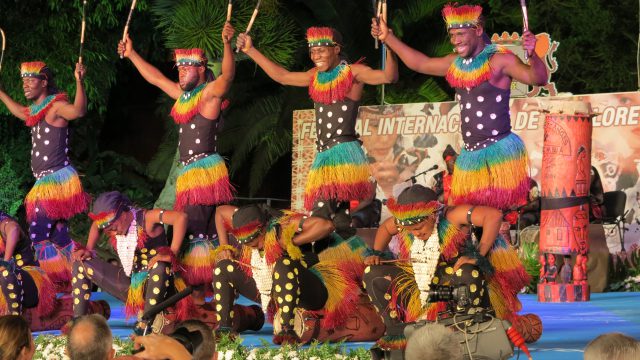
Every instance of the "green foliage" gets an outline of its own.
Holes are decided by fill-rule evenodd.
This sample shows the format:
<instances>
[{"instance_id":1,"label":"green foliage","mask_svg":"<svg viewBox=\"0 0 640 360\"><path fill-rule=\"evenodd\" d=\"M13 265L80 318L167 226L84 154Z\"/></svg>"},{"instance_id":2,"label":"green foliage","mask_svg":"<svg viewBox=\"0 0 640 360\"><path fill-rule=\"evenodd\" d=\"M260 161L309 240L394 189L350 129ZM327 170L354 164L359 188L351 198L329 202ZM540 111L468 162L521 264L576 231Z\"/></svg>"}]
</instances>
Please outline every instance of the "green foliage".
<instances>
[{"instance_id":1,"label":"green foliage","mask_svg":"<svg viewBox=\"0 0 640 360\"><path fill-rule=\"evenodd\" d=\"M539 274L541 266L539 262L539 250L537 242L522 242L520 247L518 250L519 256L524 266L526 271L531 277L531 282L527 285L526 290L527 293L537 293L537 285L539 281Z\"/></svg>"},{"instance_id":2,"label":"green foliage","mask_svg":"<svg viewBox=\"0 0 640 360\"><path fill-rule=\"evenodd\" d=\"M234 151L230 170L234 175L250 156L253 160L251 167L250 194L256 193L268 171L275 162L290 151L292 140L292 133L291 126L286 126L289 120L283 121L289 113L283 116L281 106L283 99L283 94L261 98L247 109L242 111L242 116L234 117L235 122L230 122L221 138L221 150L225 151L233 147ZM236 139L242 139L239 143ZM256 123L255 119L261 120Z\"/></svg>"},{"instance_id":3,"label":"green foliage","mask_svg":"<svg viewBox=\"0 0 640 360\"><path fill-rule=\"evenodd\" d=\"M610 266L609 283L610 281L609 290L612 291L640 291L640 247L635 247L628 252L612 255L613 264Z\"/></svg>"},{"instance_id":4,"label":"green foliage","mask_svg":"<svg viewBox=\"0 0 640 360\"><path fill-rule=\"evenodd\" d=\"M158 0L153 4L152 11L158 21L157 28L163 31L166 47L170 49L199 47L204 49L211 58L222 58L223 44L221 37L222 28L226 20L227 0L186 0L182 1L166 0ZM267 0L262 3L259 14L253 26L252 35L256 40L256 45L264 50L266 56L283 65L291 65L296 47L296 36L294 24L291 18L278 13L279 7L277 1ZM246 28L254 8L255 3L247 1L236 1L233 6L232 23L238 33Z\"/></svg>"}]
</instances>

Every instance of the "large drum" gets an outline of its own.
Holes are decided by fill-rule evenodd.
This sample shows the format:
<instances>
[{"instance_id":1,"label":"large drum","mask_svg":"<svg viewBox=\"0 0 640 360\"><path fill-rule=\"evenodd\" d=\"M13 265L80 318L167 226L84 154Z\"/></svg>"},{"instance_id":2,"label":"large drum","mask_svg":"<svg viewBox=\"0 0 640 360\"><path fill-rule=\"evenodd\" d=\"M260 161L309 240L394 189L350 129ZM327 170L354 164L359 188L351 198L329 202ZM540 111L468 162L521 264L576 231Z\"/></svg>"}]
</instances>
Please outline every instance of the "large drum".
<instances>
[{"instance_id":1,"label":"large drum","mask_svg":"<svg viewBox=\"0 0 640 360\"><path fill-rule=\"evenodd\" d=\"M375 341L383 335L385 330L385 326L375 309L367 297L364 295L360 297L358 307L354 313L350 314L344 325L336 328L325 328L320 325L321 315L301 309L296 309L294 321L294 330L303 343L308 343L315 340L322 342L355 341ZM274 320L274 333L278 333L281 329L278 314Z\"/></svg>"},{"instance_id":2,"label":"large drum","mask_svg":"<svg viewBox=\"0 0 640 360\"><path fill-rule=\"evenodd\" d=\"M575 101L550 101L547 105L548 113L545 118L542 168L541 177L541 212L540 251L546 253L563 254L567 255L573 253L586 254L588 250L589 198L591 155L591 142L592 128L590 103Z\"/></svg>"}]
</instances>

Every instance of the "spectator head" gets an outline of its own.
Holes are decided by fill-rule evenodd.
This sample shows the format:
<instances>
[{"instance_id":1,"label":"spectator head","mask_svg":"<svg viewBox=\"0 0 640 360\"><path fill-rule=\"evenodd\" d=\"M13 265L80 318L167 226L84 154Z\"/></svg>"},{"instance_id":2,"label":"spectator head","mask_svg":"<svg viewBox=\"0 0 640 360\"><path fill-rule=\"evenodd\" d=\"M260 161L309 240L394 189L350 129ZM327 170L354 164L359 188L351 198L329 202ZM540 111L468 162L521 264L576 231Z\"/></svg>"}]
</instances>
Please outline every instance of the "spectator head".
<instances>
[{"instance_id":1,"label":"spectator head","mask_svg":"<svg viewBox=\"0 0 640 360\"><path fill-rule=\"evenodd\" d=\"M415 360L462 360L463 356L462 349L453 331L441 324L432 324L430 323L415 330L408 339L405 351L405 358Z\"/></svg>"},{"instance_id":2,"label":"spectator head","mask_svg":"<svg viewBox=\"0 0 640 360\"><path fill-rule=\"evenodd\" d=\"M35 351L35 347L30 330L29 325L23 317L16 315L0 316L0 360L32 360Z\"/></svg>"},{"instance_id":3,"label":"spectator head","mask_svg":"<svg viewBox=\"0 0 640 360\"><path fill-rule=\"evenodd\" d=\"M67 352L71 360L108 360L114 358L115 352L113 345L112 333L104 317L96 314L83 316L75 320L69 332L67 342Z\"/></svg>"},{"instance_id":4,"label":"spectator head","mask_svg":"<svg viewBox=\"0 0 640 360\"><path fill-rule=\"evenodd\" d=\"M213 335L213 330L203 322L198 320L188 320L180 323L176 328L176 330L183 328L191 332L198 332L202 337L202 341L200 345L196 346L193 350L193 360L212 360L216 351L215 339Z\"/></svg>"},{"instance_id":5,"label":"spectator head","mask_svg":"<svg viewBox=\"0 0 640 360\"><path fill-rule=\"evenodd\" d=\"M413 332L407 341L407 347L405 350L405 359L420 360L462 360L462 349L453 331L441 324L426 324Z\"/></svg>"},{"instance_id":6,"label":"spectator head","mask_svg":"<svg viewBox=\"0 0 640 360\"><path fill-rule=\"evenodd\" d=\"M625 360L640 359L640 342L629 336L619 333L607 333L597 337L588 344L587 345L584 352L584 360L598 360L602 359L615 360Z\"/></svg>"}]
</instances>

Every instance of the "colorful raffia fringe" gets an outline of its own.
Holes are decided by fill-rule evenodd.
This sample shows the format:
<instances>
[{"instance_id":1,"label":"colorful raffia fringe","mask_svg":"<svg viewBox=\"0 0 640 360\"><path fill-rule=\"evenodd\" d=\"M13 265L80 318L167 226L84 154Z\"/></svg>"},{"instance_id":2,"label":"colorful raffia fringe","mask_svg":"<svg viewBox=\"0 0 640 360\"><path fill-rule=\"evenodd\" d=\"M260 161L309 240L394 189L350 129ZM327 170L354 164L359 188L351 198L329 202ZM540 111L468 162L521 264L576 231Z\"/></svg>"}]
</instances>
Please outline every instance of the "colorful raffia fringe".
<instances>
[{"instance_id":1,"label":"colorful raffia fringe","mask_svg":"<svg viewBox=\"0 0 640 360\"><path fill-rule=\"evenodd\" d=\"M438 224L438 234L440 242L440 248L441 256L447 261L448 261L458 256L459 249L461 249L469 235L469 234L462 231L447 220L445 215L441 214Z\"/></svg>"},{"instance_id":2,"label":"colorful raffia fringe","mask_svg":"<svg viewBox=\"0 0 640 360\"><path fill-rule=\"evenodd\" d=\"M205 65L207 62L207 58L203 49L197 48L190 48L186 49L176 49L174 50L176 66L194 66Z\"/></svg>"},{"instance_id":3,"label":"colorful raffia fringe","mask_svg":"<svg viewBox=\"0 0 640 360\"><path fill-rule=\"evenodd\" d=\"M185 91L176 101L170 113L173 118L175 123L182 124L189 122L199 111L199 107L202 94L202 90L206 87L207 83L206 82L189 91Z\"/></svg>"},{"instance_id":4,"label":"colorful raffia fringe","mask_svg":"<svg viewBox=\"0 0 640 360\"><path fill-rule=\"evenodd\" d=\"M54 283L56 287L63 288L70 282L71 277L71 262L69 257L70 255L65 254L61 249L48 240L45 240L34 244L35 253L40 265L40 267L47 275L50 281Z\"/></svg>"},{"instance_id":5,"label":"colorful raffia fringe","mask_svg":"<svg viewBox=\"0 0 640 360\"><path fill-rule=\"evenodd\" d=\"M315 158L308 176L305 191L305 208L310 211L318 199L330 199L341 201L361 200L369 198L374 190L370 180L370 174L369 167L359 142L353 141L338 144L325 151L318 153Z\"/></svg>"},{"instance_id":6,"label":"colorful raffia fringe","mask_svg":"<svg viewBox=\"0 0 640 360\"><path fill-rule=\"evenodd\" d=\"M182 321L187 320L193 318L193 313L194 315L196 308L192 296L188 296L177 302L175 307L176 317L177 321ZM174 276L174 285L177 292L183 291L187 286L186 282L179 276Z\"/></svg>"},{"instance_id":7,"label":"colorful raffia fringe","mask_svg":"<svg viewBox=\"0 0 640 360\"><path fill-rule=\"evenodd\" d=\"M233 200L233 188L230 182L228 172L224 160L217 154L213 154L204 158L194 162L184 167L177 179L176 184L176 202L174 206L176 210L181 211L186 205L216 205Z\"/></svg>"},{"instance_id":8,"label":"colorful raffia fringe","mask_svg":"<svg viewBox=\"0 0 640 360\"><path fill-rule=\"evenodd\" d=\"M139 312L143 311L145 303L144 293L146 284L147 283L148 273L147 271L141 271L132 273L131 278L131 284L129 288L128 293L127 300L125 306L125 314L127 319L132 316L138 316Z\"/></svg>"},{"instance_id":9,"label":"colorful raffia fringe","mask_svg":"<svg viewBox=\"0 0 640 360\"><path fill-rule=\"evenodd\" d=\"M46 67L45 63L41 61L34 61L32 62L25 62L21 63L20 72L21 73L21 77L38 77L42 75L41 73L42 69Z\"/></svg>"},{"instance_id":10,"label":"colorful raffia fringe","mask_svg":"<svg viewBox=\"0 0 640 360\"><path fill-rule=\"evenodd\" d=\"M181 266L182 268L180 272L185 282L190 285L212 284L213 276L213 269L215 262L215 255L213 245L208 239L198 238L190 239L184 252L181 258Z\"/></svg>"},{"instance_id":11,"label":"colorful raffia fringe","mask_svg":"<svg viewBox=\"0 0 640 360\"><path fill-rule=\"evenodd\" d=\"M63 93L57 93L59 94L50 95L45 98L40 104L35 104L31 105L24 110L26 117L26 125L30 127L34 126L44 118L55 102L62 101L68 102L67 94Z\"/></svg>"},{"instance_id":12,"label":"colorful raffia fringe","mask_svg":"<svg viewBox=\"0 0 640 360\"><path fill-rule=\"evenodd\" d=\"M357 284L361 283L365 268L364 261L364 254L367 250L367 246L364 240L358 236L353 236L348 239L341 238L337 233L332 233L333 242L330 248L327 249L319 254L319 261L332 261L337 264L339 268L345 270L349 277L353 278Z\"/></svg>"},{"instance_id":13,"label":"colorful raffia fringe","mask_svg":"<svg viewBox=\"0 0 640 360\"><path fill-rule=\"evenodd\" d=\"M413 268L410 262L399 262L395 264L402 270L400 277L394 280L391 286L391 298L387 309L390 313L396 311L396 318L405 322L410 322L418 320L424 312L424 309L420 299L420 292L416 282Z\"/></svg>"},{"instance_id":14,"label":"colorful raffia fringe","mask_svg":"<svg viewBox=\"0 0 640 360\"><path fill-rule=\"evenodd\" d=\"M449 68L446 75L446 79L453 88L473 88L490 79L491 75L490 58L497 53L511 53L505 47L493 44L486 46L481 52L470 61L459 56L455 59Z\"/></svg>"},{"instance_id":15,"label":"colorful raffia fringe","mask_svg":"<svg viewBox=\"0 0 640 360\"><path fill-rule=\"evenodd\" d=\"M347 63L343 61L337 66L331 70L326 72L316 72L312 79L309 89L309 95L314 102L326 104L330 104L336 101L343 101L350 90L353 82L353 76L351 68Z\"/></svg>"},{"instance_id":16,"label":"colorful raffia fringe","mask_svg":"<svg viewBox=\"0 0 640 360\"><path fill-rule=\"evenodd\" d=\"M401 260L408 261L411 256L410 250L413 243L414 239L413 235L407 231L402 230L397 236L398 240L397 245L397 255L398 259L403 259Z\"/></svg>"},{"instance_id":17,"label":"colorful raffia fringe","mask_svg":"<svg viewBox=\"0 0 640 360\"><path fill-rule=\"evenodd\" d=\"M414 225L424 220L429 216L435 213L438 209L442 207L440 203L437 201L424 202L424 201L407 204L398 204L396 198L390 198L387 202L387 206L390 212L401 225Z\"/></svg>"},{"instance_id":18,"label":"colorful raffia fringe","mask_svg":"<svg viewBox=\"0 0 640 360\"><path fill-rule=\"evenodd\" d=\"M448 29L455 28L459 28L477 26L479 23L479 18L482 13L482 7L478 5L469 5L457 6L457 4L446 4L442 10L442 15L445 20Z\"/></svg>"},{"instance_id":19,"label":"colorful raffia fringe","mask_svg":"<svg viewBox=\"0 0 640 360\"><path fill-rule=\"evenodd\" d=\"M463 149L456 160L451 189L451 197L454 204L464 204L489 206L503 210L507 209L514 205L526 202L529 189L528 157L522 140L516 134L511 134L486 148L474 151L467 151Z\"/></svg>"},{"instance_id":20,"label":"colorful raffia fringe","mask_svg":"<svg viewBox=\"0 0 640 360\"><path fill-rule=\"evenodd\" d=\"M325 259L314 265L309 270L317 276L325 286L328 293L328 297L324 307L321 311L323 315L321 322L321 326L325 328L331 328L341 326L347 320L349 315L357 309L358 299L361 293L359 284L350 272L350 268L338 259L342 251L338 250L333 254L329 253L324 255ZM323 253L332 251L330 249L326 249Z\"/></svg>"},{"instance_id":21,"label":"colorful raffia fringe","mask_svg":"<svg viewBox=\"0 0 640 360\"><path fill-rule=\"evenodd\" d=\"M107 211L96 214L92 213L87 214L90 218L96 225L99 229L103 229L109 225L111 224L111 222L115 220L116 216L117 215L115 210L111 210L113 211Z\"/></svg>"},{"instance_id":22,"label":"colorful raffia fringe","mask_svg":"<svg viewBox=\"0 0 640 360\"><path fill-rule=\"evenodd\" d=\"M407 338L403 335L385 335L376 341L376 347L380 348L380 349L388 351L393 350L401 350L405 349L407 344Z\"/></svg>"},{"instance_id":23,"label":"colorful raffia fringe","mask_svg":"<svg viewBox=\"0 0 640 360\"><path fill-rule=\"evenodd\" d=\"M439 314L447 310L447 303L445 302L436 302L434 303L430 303L427 308L426 315L426 319L430 321L436 321L438 318L438 314Z\"/></svg>"},{"instance_id":24,"label":"colorful raffia fringe","mask_svg":"<svg viewBox=\"0 0 640 360\"><path fill-rule=\"evenodd\" d=\"M499 234L489 255L489 260L495 271L493 276L488 278L489 292L491 304L499 318L510 320L514 320L515 313L521 310L521 304L517 297L518 292L524 287L530 283L530 278L518 256L517 252L509 246L501 235Z\"/></svg>"},{"instance_id":25,"label":"colorful raffia fringe","mask_svg":"<svg viewBox=\"0 0 640 360\"><path fill-rule=\"evenodd\" d=\"M284 215L272 221L266 233L264 247L265 257L268 265L272 265L286 253L291 260L300 260L302 257L302 253L299 247L293 244L292 240L296 233L303 215L289 211L284 213Z\"/></svg>"},{"instance_id":26,"label":"colorful raffia fringe","mask_svg":"<svg viewBox=\"0 0 640 360\"><path fill-rule=\"evenodd\" d=\"M241 268L249 277L253 277L253 273L250 263L251 265L252 252L252 248L251 248L247 246L242 246L239 259L239 264ZM267 250L265 249L265 252L267 252ZM265 243L265 247L266 248L266 244Z\"/></svg>"},{"instance_id":27,"label":"colorful raffia fringe","mask_svg":"<svg viewBox=\"0 0 640 360\"><path fill-rule=\"evenodd\" d=\"M56 307L56 290L54 285L43 270L41 268L33 266L26 266L21 269L26 271L32 278L38 291L38 304L36 308L36 314L41 317L47 317L52 314Z\"/></svg>"},{"instance_id":28,"label":"colorful raffia fringe","mask_svg":"<svg viewBox=\"0 0 640 360\"><path fill-rule=\"evenodd\" d=\"M47 217L54 219L68 219L77 214L83 212L87 209L90 198L83 190L80 180L77 173L73 167L68 166L59 170L36 181L33 187L27 195L25 202L28 220L33 221L36 216L36 205L46 213Z\"/></svg>"}]
</instances>

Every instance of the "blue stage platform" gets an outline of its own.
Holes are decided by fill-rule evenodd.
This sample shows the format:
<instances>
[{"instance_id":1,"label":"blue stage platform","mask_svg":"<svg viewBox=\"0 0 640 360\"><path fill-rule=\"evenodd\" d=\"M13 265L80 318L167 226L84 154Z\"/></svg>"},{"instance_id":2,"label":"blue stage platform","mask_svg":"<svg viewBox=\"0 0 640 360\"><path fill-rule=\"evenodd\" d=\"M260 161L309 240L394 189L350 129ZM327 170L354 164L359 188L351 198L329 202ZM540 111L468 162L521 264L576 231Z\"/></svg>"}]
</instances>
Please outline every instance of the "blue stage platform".
<instances>
[{"instance_id":1,"label":"blue stage platform","mask_svg":"<svg viewBox=\"0 0 640 360\"><path fill-rule=\"evenodd\" d=\"M640 293L603 293L601 294L592 294L590 302L580 303L564 303L558 304L538 303L535 295L520 295L523 305L523 313L536 313L541 317L544 329L542 337L538 342L529 345L533 358L537 360L548 360L552 359L573 360L583 359L582 351L588 342L600 334L610 332L623 332L640 340ZM131 332L132 323L124 320L123 303L106 294L96 293L93 299L105 299L111 304L111 318L109 322L115 336L127 337ZM266 324L260 332L247 332L242 334L243 345L250 346L260 346L262 338L270 343L272 331L271 324ZM371 347L372 343L347 343L348 348L362 347L367 348ZM41 332L42 333L56 334L60 332ZM245 299L240 303L250 304ZM523 353L519 358L526 359Z\"/></svg>"}]
</instances>

